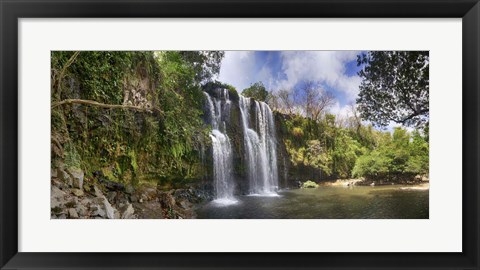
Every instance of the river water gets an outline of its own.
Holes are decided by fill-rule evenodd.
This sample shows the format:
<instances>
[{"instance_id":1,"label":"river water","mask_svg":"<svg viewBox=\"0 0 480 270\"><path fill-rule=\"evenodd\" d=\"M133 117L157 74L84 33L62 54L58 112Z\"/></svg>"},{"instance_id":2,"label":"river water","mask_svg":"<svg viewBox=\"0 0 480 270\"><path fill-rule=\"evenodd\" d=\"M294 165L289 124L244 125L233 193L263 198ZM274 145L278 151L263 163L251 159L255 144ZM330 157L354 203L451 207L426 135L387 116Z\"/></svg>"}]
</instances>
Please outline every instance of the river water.
<instances>
[{"instance_id":1,"label":"river water","mask_svg":"<svg viewBox=\"0 0 480 270\"><path fill-rule=\"evenodd\" d=\"M197 210L198 218L213 219L429 219L429 189L420 189L413 187L396 185L394 186L378 186L374 187L366 186L345 187L335 186L321 186L316 189L296 189L279 191L277 196L236 196L236 204L220 204L216 202L211 202L200 206Z\"/></svg>"}]
</instances>

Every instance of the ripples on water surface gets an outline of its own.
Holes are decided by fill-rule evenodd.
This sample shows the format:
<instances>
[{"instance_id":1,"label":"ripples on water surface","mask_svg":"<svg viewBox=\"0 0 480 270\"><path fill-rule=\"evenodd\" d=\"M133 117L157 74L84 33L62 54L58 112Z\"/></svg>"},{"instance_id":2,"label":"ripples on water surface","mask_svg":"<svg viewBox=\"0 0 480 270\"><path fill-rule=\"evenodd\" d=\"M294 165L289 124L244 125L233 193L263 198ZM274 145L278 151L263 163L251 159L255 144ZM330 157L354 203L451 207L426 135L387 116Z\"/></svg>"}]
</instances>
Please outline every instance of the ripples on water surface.
<instances>
[{"instance_id":1,"label":"ripples on water surface","mask_svg":"<svg viewBox=\"0 0 480 270\"><path fill-rule=\"evenodd\" d=\"M429 219L429 190L417 189L406 186L388 186L368 187L364 186L352 187L338 187L322 186L316 189L297 189L280 191L277 196L236 196L237 202L228 204L220 204L213 202L208 203L197 209L198 218L221 219Z\"/></svg>"}]
</instances>

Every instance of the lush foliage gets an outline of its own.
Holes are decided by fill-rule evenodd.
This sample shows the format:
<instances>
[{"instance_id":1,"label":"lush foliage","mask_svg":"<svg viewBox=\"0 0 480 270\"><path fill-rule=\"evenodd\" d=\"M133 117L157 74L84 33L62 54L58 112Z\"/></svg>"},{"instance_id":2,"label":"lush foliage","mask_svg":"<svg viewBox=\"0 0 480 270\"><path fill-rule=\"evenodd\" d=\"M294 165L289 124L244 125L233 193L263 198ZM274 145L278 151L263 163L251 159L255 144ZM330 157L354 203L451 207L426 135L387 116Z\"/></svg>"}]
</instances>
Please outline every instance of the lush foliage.
<instances>
[{"instance_id":1,"label":"lush foliage","mask_svg":"<svg viewBox=\"0 0 480 270\"><path fill-rule=\"evenodd\" d=\"M224 51L182 51L178 52L184 61L188 63L191 67L195 75L194 76L195 81L202 83L211 81L214 76L220 72L220 65L224 55Z\"/></svg>"},{"instance_id":2,"label":"lush foliage","mask_svg":"<svg viewBox=\"0 0 480 270\"><path fill-rule=\"evenodd\" d=\"M359 96L357 100L358 107L363 118L379 126L386 126L392 121L406 126L415 127L423 127L428 122L429 110L429 51L375 51L364 54L358 56L358 65L363 65L363 69L358 74L362 79Z\"/></svg>"},{"instance_id":3,"label":"lush foliage","mask_svg":"<svg viewBox=\"0 0 480 270\"><path fill-rule=\"evenodd\" d=\"M107 109L95 106L77 104L56 106L52 107L52 156L54 160L63 160L68 167L80 167L89 175L99 172L112 181L135 182L154 179L169 184L180 183L184 180L203 178L205 167L201 163L200 152L208 137L208 130L203 124L201 117L203 113L201 82L208 79L219 70L218 64L224 53L205 54L201 52L169 52L81 52L77 55L73 52L52 52L52 102L68 99L76 99L89 100L106 104L127 105L148 108L143 112L127 109ZM206 72L199 73L200 69Z\"/></svg>"},{"instance_id":4,"label":"lush foliage","mask_svg":"<svg viewBox=\"0 0 480 270\"><path fill-rule=\"evenodd\" d=\"M109 180L135 184L141 181L159 181L167 186L203 179L212 172L203 155L210 142L210 127L204 123L204 91L212 93L218 89L228 89L232 103L238 103L238 92L233 86L212 80L219 71L223 52L166 51L152 52L51 52L52 114L51 138L53 163L62 161L66 166L80 168L86 172L88 177L100 174ZM359 177L377 181L404 181L428 174L429 151L428 136L428 52L372 52L360 57L362 82L357 106L352 105L348 118L329 114L328 109L334 102L334 97L319 85L312 82L305 82L297 88L269 92L260 81L243 90L243 95L267 102L275 112L279 155L283 155L288 163L290 178L301 181ZM240 156L243 148L239 107L232 106L227 131L235 152ZM383 126L393 121L417 128L412 133L398 127L393 133L377 130L363 120L370 120L374 125ZM241 176L244 168L238 156L234 166L235 173ZM91 103L61 103L72 99L86 101ZM107 105L117 105L113 109Z\"/></svg>"},{"instance_id":5,"label":"lush foliage","mask_svg":"<svg viewBox=\"0 0 480 270\"><path fill-rule=\"evenodd\" d=\"M285 117L285 137L284 142L294 170L298 168L297 174L301 174L310 170L310 175L319 178L349 178L358 157L367 151L369 147L374 147L369 144L363 144L359 134L354 129L341 126L336 123L334 115L329 114L319 122L297 115L293 117ZM369 129L371 133L374 130Z\"/></svg>"},{"instance_id":6,"label":"lush foliage","mask_svg":"<svg viewBox=\"0 0 480 270\"><path fill-rule=\"evenodd\" d=\"M307 181L303 183L302 184L301 188L318 188L319 186L318 184L310 180Z\"/></svg>"},{"instance_id":7,"label":"lush foliage","mask_svg":"<svg viewBox=\"0 0 480 270\"><path fill-rule=\"evenodd\" d=\"M389 131L380 131L373 129L371 125L366 125L357 122L354 116L349 117L343 121L338 121L334 115L328 114L319 122L299 115L294 116L277 113L277 117L284 123L282 136L288 156L292 165L290 169L293 177L299 180L313 178L317 180L342 178L363 177L369 180L396 181L404 181L413 180L418 176L428 176L429 149L428 137L417 131L410 133L401 128L396 128L392 136Z\"/></svg>"},{"instance_id":8,"label":"lush foliage","mask_svg":"<svg viewBox=\"0 0 480 270\"><path fill-rule=\"evenodd\" d=\"M412 135L400 128L396 128L392 136L386 134L381 138L379 146L375 149L367 154L360 157L357 161L353 170L353 176L362 176L371 180L394 181L412 180L416 176L424 176L428 174L429 162L429 147L427 142L419 132L415 131Z\"/></svg>"},{"instance_id":9,"label":"lush foliage","mask_svg":"<svg viewBox=\"0 0 480 270\"><path fill-rule=\"evenodd\" d=\"M243 90L242 93L243 96L248 97L254 98L255 100L262 101L266 101L268 94L268 92L262 82L256 82L249 87Z\"/></svg>"}]
</instances>

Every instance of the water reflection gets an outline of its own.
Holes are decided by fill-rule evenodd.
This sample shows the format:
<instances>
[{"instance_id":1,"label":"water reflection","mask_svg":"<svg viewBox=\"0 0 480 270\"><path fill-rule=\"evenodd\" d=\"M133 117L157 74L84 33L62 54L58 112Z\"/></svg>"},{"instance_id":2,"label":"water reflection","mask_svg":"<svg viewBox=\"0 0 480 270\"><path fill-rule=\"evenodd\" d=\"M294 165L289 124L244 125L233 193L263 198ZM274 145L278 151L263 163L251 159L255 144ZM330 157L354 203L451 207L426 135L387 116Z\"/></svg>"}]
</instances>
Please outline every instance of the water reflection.
<instances>
[{"instance_id":1,"label":"water reflection","mask_svg":"<svg viewBox=\"0 0 480 270\"><path fill-rule=\"evenodd\" d=\"M422 189L413 189L405 186L353 187L333 187L323 186L317 189L305 189L285 190L278 192L279 196L237 196L238 203L229 205L220 205L213 203L208 203L197 209L198 218L223 219L429 219L429 191Z\"/></svg>"}]
</instances>

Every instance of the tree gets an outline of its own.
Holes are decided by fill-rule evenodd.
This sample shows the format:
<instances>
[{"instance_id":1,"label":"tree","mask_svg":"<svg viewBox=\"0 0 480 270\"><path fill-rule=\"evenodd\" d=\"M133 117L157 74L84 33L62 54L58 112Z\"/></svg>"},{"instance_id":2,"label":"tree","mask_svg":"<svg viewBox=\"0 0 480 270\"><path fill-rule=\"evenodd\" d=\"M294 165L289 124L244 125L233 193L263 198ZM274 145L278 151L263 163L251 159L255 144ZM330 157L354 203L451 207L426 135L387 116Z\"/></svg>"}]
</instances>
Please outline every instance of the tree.
<instances>
[{"instance_id":1,"label":"tree","mask_svg":"<svg viewBox=\"0 0 480 270\"><path fill-rule=\"evenodd\" d=\"M262 82L256 82L249 87L243 90L242 93L243 96L248 97L254 98L255 100L265 102L268 96L268 92Z\"/></svg>"},{"instance_id":2,"label":"tree","mask_svg":"<svg viewBox=\"0 0 480 270\"><path fill-rule=\"evenodd\" d=\"M306 81L301 89L302 93L301 96L303 97L302 101L306 116L310 118L315 121L319 121L321 116L325 111L329 107L333 104L334 100L334 96L329 92L327 92L322 89L318 85L311 81Z\"/></svg>"},{"instance_id":3,"label":"tree","mask_svg":"<svg viewBox=\"0 0 480 270\"><path fill-rule=\"evenodd\" d=\"M374 130L371 124L367 125L363 124L360 114L355 104L351 103L349 107L350 114L346 120L346 124L351 133L352 138L353 137L364 146L368 148L371 148L375 146Z\"/></svg>"},{"instance_id":4,"label":"tree","mask_svg":"<svg viewBox=\"0 0 480 270\"><path fill-rule=\"evenodd\" d=\"M424 137L418 131L414 131L412 135L404 129L396 127L391 137L389 132L379 133L378 142L378 146L370 152L361 156L357 159L352 173L354 177L364 177L370 180L393 181L412 181L418 176L423 176L428 175L429 161L429 146Z\"/></svg>"},{"instance_id":5,"label":"tree","mask_svg":"<svg viewBox=\"0 0 480 270\"><path fill-rule=\"evenodd\" d=\"M279 109L284 112L290 115L294 114L295 110L295 98L291 91L285 89L279 90L276 95L278 98L279 102Z\"/></svg>"},{"instance_id":6,"label":"tree","mask_svg":"<svg viewBox=\"0 0 480 270\"><path fill-rule=\"evenodd\" d=\"M221 62L224 56L224 51L180 51L179 53L184 60L192 65L195 73L195 78L197 82L203 83L211 81L215 75L219 74L221 66Z\"/></svg>"},{"instance_id":7,"label":"tree","mask_svg":"<svg viewBox=\"0 0 480 270\"><path fill-rule=\"evenodd\" d=\"M357 99L357 105L362 117L366 120L371 121L374 125L382 127L386 126L392 121L407 126L420 128L425 126L428 122L429 114L429 51L380 51L376 52L371 52L357 56L357 62L359 66L364 65L362 70L357 73L363 79L360 85L359 97Z\"/></svg>"}]
</instances>

